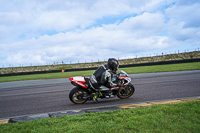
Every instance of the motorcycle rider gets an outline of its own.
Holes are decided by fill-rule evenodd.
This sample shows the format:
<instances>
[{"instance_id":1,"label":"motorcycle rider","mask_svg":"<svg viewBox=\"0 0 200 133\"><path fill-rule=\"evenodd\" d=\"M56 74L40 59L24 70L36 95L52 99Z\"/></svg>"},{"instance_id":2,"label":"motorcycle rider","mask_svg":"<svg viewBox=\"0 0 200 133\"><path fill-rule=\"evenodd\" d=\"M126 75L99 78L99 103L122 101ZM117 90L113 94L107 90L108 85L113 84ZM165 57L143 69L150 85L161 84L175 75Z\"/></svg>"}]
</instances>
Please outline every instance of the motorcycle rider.
<instances>
[{"instance_id":1,"label":"motorcycle rider","mask_svg":"<svg viewBox=\"0 0 200 133\"><path fill-rule=\"evenodd\" d=\"M94 102L98 102L97 99L99 95L99 91L98 90L106 87L108 88L112 87L121 86L118 82L118 84L113 83L112 80L112 75L117 73L115 72L118 70L119 64L118 60L117 60L114 58L109 58L107 62L107 64L104 64L102 65L98 68L97 69L90 77L90 84L91 82L90 86L97 92L92 95Z\"/></svg>"}]
</instances>

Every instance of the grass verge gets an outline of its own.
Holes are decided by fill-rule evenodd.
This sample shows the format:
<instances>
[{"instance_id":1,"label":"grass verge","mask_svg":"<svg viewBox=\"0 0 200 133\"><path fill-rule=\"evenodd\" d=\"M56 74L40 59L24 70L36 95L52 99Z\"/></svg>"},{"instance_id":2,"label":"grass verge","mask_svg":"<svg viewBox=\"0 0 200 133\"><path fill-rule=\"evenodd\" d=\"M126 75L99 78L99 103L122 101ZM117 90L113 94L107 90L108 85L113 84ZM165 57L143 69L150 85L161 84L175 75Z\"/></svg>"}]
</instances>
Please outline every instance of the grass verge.
<instances>
[{"instance_id":1,"label":"grass verge","mask_svg":"<svg viewBox=\"0 0 200 133\"><path fill-rule=\"evenodd\" d=\"M31 121L26 122L12 123L0 125L0 132L5 133L9 132L10 133L15 132L13 133L21 132L19 133L28 132L65 132L69 133L78 132L84 133L92 132L96 132L100 133L105 132L111 133L116 132L148 132L170 132L177 133L175 132L182 133L190 132L199 133L200 131L200 101L193 101L191 102L187 102L175 104L159 105L155 105L148 107L135 108L133 109L118 110L107 112L91 113L79 115L71 116L64 116L59 118L53 117L55 118L49 118Z\"/></svg>"},{"instance_id":2,"label":"grass verge","mask_svg":"<svg viewBox=\"0 0 200 133\"><path fill-rule=\"evenodd\" d=\"M200 70L200 62L195 62L193 63L185 63L175 64L163 65L145 66L135 67L123 68L119 68L125 71L130 74L143 73L161 72L177 71L194 70ZM89 75L93 74L94 70L91 70L87 71L81 71L67 72L61 73L63 72L56 73L38 74L28 75L12 76L2 77L0 78L0 82L18 81L23 80L27 80L42 79L46 79L61 78L65 78L75 76L91 76Z\"/></svg>"}]
</instances>

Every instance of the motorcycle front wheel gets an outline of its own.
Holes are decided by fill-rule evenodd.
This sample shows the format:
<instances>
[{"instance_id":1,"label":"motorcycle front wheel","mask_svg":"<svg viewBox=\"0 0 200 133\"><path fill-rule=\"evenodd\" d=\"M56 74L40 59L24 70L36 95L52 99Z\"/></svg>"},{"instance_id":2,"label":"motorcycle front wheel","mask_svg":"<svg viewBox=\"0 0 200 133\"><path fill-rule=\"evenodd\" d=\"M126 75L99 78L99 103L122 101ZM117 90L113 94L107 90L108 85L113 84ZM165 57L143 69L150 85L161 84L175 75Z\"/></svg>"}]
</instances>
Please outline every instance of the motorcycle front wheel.
<instances>
[{"instance_id":1,"label":"motorcycle front wheel","mask_svg":"<svg viewBox=\"0 0 200 133\"><path fill-rule=\"evenodd\" d=\"M85 98L89 95L88 94L87 90L77 87L74 88L70 91L69 96L70 101L76 104L81 104L86 102L87 100L87 98Z\"/></svg>"},{"instance_id":2,"label":"motorcycle front wheel","mask_svg":"<svg viewBox=\"0 0 200 133\"><path fill-rule=\"evenodd\" d=\"M133 85L131 84L129 84L129 85L124 88L126 89L121 90L117 95L118 98L124 99L128 98L133 95L133 94L135 91L135 89Z\"/></svg>"}]
</instances>

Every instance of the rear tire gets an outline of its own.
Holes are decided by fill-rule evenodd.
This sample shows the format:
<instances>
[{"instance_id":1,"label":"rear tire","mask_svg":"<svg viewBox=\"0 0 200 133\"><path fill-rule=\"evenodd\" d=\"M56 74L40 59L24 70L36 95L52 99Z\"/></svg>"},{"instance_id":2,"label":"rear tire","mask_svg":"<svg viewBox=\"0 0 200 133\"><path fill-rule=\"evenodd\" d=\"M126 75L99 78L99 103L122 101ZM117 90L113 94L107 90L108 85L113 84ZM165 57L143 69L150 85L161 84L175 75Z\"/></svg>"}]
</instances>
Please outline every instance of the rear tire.
<instances>
[{"instance_id":1,"label":"rear tire","mask_svg":"<svg viewBox=\"0 0 200 133\"><path fill-rule=\"evenodd\" d=\"M134 86L131 84L129 84L129 85L125 87L125 89L118 93L117 97L121 99L125 99L128 98L134 94L135 90Z\"/></svg>"},{"instance_id":2,"label":"rear tire","mask_svg":"<svg viewBox=\"0 0 200 133\"><path fill-rule=\"evenodd\" d=\"M82 88L76 87L74 88L70 91L69 96L70 101L76 104L82 104L86 102L88 100L86 99L80 99L82 98L84 97L82 96L87 97L89 93L88 92L88 91Z\"/></svg>"}]
</instances>

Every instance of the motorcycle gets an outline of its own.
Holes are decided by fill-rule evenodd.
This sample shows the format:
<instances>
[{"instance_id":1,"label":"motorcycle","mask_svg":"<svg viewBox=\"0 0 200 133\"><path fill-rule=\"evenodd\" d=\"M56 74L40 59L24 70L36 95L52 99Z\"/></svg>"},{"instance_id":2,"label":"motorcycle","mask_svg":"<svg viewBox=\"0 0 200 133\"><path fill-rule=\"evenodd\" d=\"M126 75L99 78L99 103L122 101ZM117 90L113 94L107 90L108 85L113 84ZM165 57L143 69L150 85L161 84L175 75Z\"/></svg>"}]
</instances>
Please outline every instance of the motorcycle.
<instances>
[{"instance_id":1,"label":"motorcycle","mask_svg":"<svg viewBox=\"0 0 200 133\"><path fill-rule=\"evenodd\" d=\"M121 86L114 87L108 88L106 87L98 89L99 93L99 97L97 97L101 99L105 98L109 98L116 97L116 96L121 99L125 99L130 97L134 94L135 90L134 86L130 83L131 81L131 79L127 73L122 70L118 70L117 74L113 75L112 78L112 82L121 84ZM94 95L92 94L95 94L96 90L92 89L90 81L88 77L76 76L74 77L70 77L69 80L70 80L72 85L77 86L70 91L69 96L70 101L76 104L80 104L84 103L89 100L92 100Z\"/></svg>"}]
</instances>

